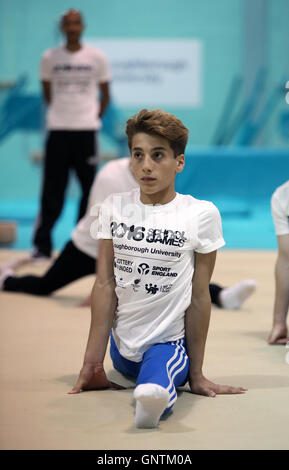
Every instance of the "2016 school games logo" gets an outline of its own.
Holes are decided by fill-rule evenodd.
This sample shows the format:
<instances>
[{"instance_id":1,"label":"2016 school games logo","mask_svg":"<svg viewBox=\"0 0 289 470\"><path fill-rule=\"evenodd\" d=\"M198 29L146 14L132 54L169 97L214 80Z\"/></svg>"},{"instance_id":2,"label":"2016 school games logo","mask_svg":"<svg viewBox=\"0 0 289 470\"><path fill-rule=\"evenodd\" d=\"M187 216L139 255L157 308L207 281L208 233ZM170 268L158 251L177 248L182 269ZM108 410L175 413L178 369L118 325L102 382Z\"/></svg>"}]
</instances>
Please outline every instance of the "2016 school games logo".
<instances>
[{"instance_id":1,"label":"2016 school games logo","mask_svg":"<svg viewBox=\"0 0 289 470\"><path fill-rule=\"evenodd\" d=\"M168 229L157 229L149 228L146 233L146 228L141 226L137 226L133 225L128 227L125 223L119 223L112 221L110 226L111 230L112 237L122 238L126 238L128 240L140 241L144 240L149 243L160 243L164 245L182 247L186 241L185 232L175 231Z\"/></svg>"}]
</instances>

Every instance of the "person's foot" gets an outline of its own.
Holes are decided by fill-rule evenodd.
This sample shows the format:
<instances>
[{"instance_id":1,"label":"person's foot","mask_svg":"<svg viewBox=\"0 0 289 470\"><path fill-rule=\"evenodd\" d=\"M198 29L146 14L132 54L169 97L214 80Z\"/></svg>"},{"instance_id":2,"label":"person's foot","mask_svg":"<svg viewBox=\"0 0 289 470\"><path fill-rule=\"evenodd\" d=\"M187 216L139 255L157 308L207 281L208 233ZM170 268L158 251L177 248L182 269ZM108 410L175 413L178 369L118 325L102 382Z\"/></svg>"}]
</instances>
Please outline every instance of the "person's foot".
<instances>
[{"instance_id":1,"label":"person's foot","mask_svg":"<svg viewBox=\"0 0 289 470\"><path fill-rule=\"evenodd\" d=\"M14 275L14 271L12 269L8 268L6 269L1 269L0 272L0 290L3 290L4 283L7 278L12 276Z\"/></svg>"},{"instance_id":2,"label":"person's foot","mask_svg":"<svg viewBox=\"0 0 289 470\"><path fill-rule=\"evenodd\" d=\"M245 280L228 288L223 288L219 295L220 306L223 308L233 310L239 309L242 305L252 294L255 291L257 284L255 280Z\"/></svg>"},{"instance_id":3,"label":"person's foot","mask_svg":"<svg viewBox=\"0 0 289 470\"><path fill-rule=\"evenodd\" d=\"M51 256L50 253L39 250L41 249L35 248L34 248L31 255L30 260L34 262L40 262L47 261L51 260Z\"/></svg>"},{"instance_id":4,"label":"person's foot","mask_svg":"<svg viewBox=\"0 0 289 470\"><path fill-rule=\"evenodd\" d=\"M167 406L169 402L169 392L163 387L159 385L150 383L142 384L137 386L134 392L134 397L136 401L135 420L135 424L137 428L156 428L159 422L160 418Z\"/></svg>"},{"instance_id":5,"label":"person's foot","mask_svg":"<svg viewBox=\"0 0 289 470\"><path fill-rule=\"evenodd\" d=\"M0 264L0 273L5 270L10 269L14 270L23 265L30 262L30 256L29 254L25 254L25 255L18 257L8 261L5 261Z\"/></svg>"}]
</instances>

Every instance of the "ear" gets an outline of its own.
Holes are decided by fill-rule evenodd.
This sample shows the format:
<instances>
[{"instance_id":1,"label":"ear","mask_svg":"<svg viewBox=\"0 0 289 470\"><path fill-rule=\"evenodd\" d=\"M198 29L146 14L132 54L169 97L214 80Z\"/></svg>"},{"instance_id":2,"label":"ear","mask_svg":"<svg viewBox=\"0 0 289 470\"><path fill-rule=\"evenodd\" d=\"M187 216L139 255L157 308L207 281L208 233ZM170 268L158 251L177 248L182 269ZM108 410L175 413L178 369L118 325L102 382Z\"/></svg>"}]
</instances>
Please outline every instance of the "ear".
<instances>
[{"instance_id":1,"label":"ear","mask_svg":"<svg viewBox=\"0 0 289 470\"><path fill-rule=\"evenodd\" d=\"M183 171L185 163L185 158L184 154L181 154L176 157L176 173L179 173Z\"/></svg>"}]
</instances>

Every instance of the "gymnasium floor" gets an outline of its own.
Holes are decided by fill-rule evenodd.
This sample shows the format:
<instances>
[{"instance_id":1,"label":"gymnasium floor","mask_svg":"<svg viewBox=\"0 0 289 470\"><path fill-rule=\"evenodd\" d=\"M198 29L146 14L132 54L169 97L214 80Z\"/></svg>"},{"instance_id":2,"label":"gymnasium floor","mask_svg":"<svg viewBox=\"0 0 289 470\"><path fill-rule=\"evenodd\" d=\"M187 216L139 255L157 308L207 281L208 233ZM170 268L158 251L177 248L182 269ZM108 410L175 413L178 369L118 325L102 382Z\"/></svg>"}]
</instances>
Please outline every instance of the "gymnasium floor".
<instances>
[{"instance_id":1,"label":"gymnasium floor","mask_svg":"<svg viewBox=\"0 0 289 470\"><path fill-rule=\"evenodd\" d=\"M204 369L207 377L217 382L246 387L250 390L243 395L218 396L214 399L190 394L185 389L180 392L172 414L154 430L135 429L133 423L132 388L122 391L95 391L72 395L67 394L74 384L82 363L90 319L90 309L76 306L91 288L93 277L88 277L66 287L50 298L39 298L20 294L0 293L1 318L0 339L1 352L0 417L1 422L0 449L49 449L137 450L157 449L161 450L228 449L289 449L288 423L289 419L289 365L285 359L287 351L284 346L267 346L266 339L271 324L274 288L273 279L273 269L276 256L276 251L240 251L220 250L213 280L224 285L230 285L245 278L257 279L258 289L240 311L227 311L213 308ZM122 377L112 369L111 362L107 355L105 363L109 378L126 386L133 387L133 383ZM27 266L19 269L19 273L30 272L41 273L47 266L43 264L36 266ZM18 251L0 250L0 262L20 255Z\"/></svg>"}]
</instances>

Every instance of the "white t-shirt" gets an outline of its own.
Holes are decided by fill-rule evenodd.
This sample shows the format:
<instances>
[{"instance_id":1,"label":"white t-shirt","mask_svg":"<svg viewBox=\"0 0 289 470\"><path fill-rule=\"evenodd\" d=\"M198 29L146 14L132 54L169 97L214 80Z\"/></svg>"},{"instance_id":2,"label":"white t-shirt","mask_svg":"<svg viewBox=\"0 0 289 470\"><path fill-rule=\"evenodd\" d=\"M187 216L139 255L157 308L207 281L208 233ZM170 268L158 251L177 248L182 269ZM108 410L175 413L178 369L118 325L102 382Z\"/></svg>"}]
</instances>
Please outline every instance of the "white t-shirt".
<instances>
[{"instance_id":1,"label":"white t-shirt","mask_svg":"<svg viewBox=\"0 0 289 470\"><path fill-rule=\"evenodd\" d=\"M97 229L98 211L101 203L111 194L121 192L130 191L138 186L136 181L133 177L129 168L130 158L120 158L106 163L105 165L97 174L91 189L86 212L83 218L78 223L72 233L72 239L76 247L81 251L94 258L96 258L98 253L98 240L93 235L95 226Z\"/></svg>"},{"instance_id":2,"label":"white t-shirt","mask_svg":"<svg viewBox=\"0 0 289 470\"><path fill-rule=\"evenodd\" d=\"M40 69L40 77L42 81L49 81L51 84L51 95L52 99L47 111L47 128L53 130L91 130L100 128L101 123L98 117L99 111L99 105L97 85L111 80L111 76L108 63L106 57L102 51L91 46L83 45L80 50L73 52L68 51L64 45L45 51L42 57Z\"/></svg>"},{"instance_id":3,"label":"white t-shirt","mask_svg":"<svg viewBox=\"0 0 289 470\"><path fill-rule=\"evenodd\" d=\"M114 255L114 270L118 303L113 329L113 335L120 354L131 361L139 362L147 349L153 345L183 338L185 334L184 317L191 300L192 279L194 271L194 252L209 253L224 245L219 211L212 202L198 200L189 195L177 194L170 203L162 205L145 205L140 200L140 192L138 187L130 192L111 195L105 200L100 209L98 238L113 239Z\"/></svg>"},{"instance_id":4,"label":"white t-shirt","mask_svg":"<svg viewBox=\"0 0 289 470\"><path fill-rule=\"evenodd\" d=\"M276 236L289 234L289 180L277 188L274 192L271 199L271 211L275 228Z\"/></svg>"}]
</instances>

